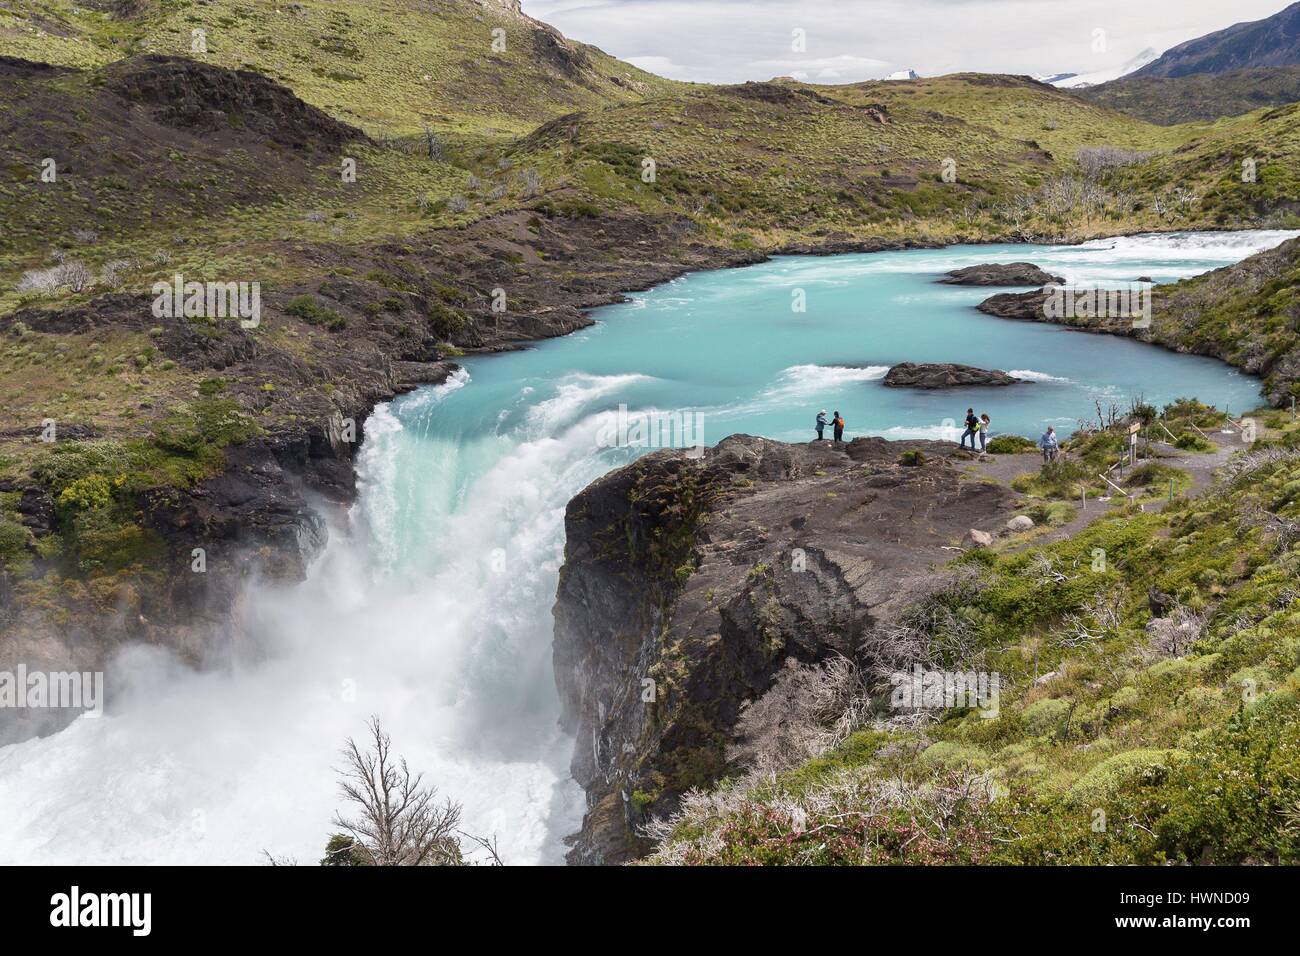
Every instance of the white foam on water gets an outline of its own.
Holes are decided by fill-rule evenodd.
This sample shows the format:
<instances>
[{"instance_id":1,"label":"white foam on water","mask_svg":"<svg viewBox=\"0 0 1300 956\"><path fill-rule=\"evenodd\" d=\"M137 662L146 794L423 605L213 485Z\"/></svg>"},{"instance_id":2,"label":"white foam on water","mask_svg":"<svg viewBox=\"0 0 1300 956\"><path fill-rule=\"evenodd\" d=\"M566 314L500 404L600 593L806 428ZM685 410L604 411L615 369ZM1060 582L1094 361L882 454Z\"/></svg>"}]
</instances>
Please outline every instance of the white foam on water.
<instances>
[{"instance_id":1,"label":"white foam on water","mask_svg":"<svg viewBox=\"0 0 1300 956\"><path fill-rule=\"evenodd\" d=\"M1065 377L1057 376L1033 370L1019 369L1012 369L1006 373L1014 377L1036 382L1045 382L1072 383L1071 379Z\"/></svg>"},{"instance_id":2,"label":"white foam on water","mask_svg":"<svg viewBox=\"0 0 1300 956\"><path fill-rule=\"evenodd\" d=\"M551 434L578 419L596 403L622 391L631 385L652 381L651 377L639 374L597 375L586 373L572 373L559 382L552 397L532 405L527 412L527 418L534 435Z\"/></svg>"},{"instance_id":3,"label":"white foam on water","mask_svg":"<svg viewBox=\"0 0 1300 956\"><path fill-rule=\"evenodd\" d=\"M361 498L300 587L252 587L237 610L236 663L221 671L195 672L157 648L130 648L113 662L107 682L118 692L111 715L78 721L59 734L0 749L0 863L257 863L262 851L308 863L318 861L340 802L335 772L345 738L362 735L368 715L379 715L397 750L446 795L464 804L466 831L497 837L508 863L556 862L562 857L561 837L580 823L582 796L566 771L573 742L560 732L550 657L550 608L562 555L564 504L603 467L592 459L589 426L517 444L471 484L470 506L441 511L437 535L410 534L411 510L401 499L402 468L453 467L445 443L424 440L382 404L366 423L366 443L358 461ZM429 494L427 509L446 509L448 496Z\"/></svg>"},{"instance_id":4,"label":"white foam on water","mask_svg":"<svg viewBox=\"0 0 1300 956\"><path fill-rule=\"evenodd\" d=\"M1273 248L1290 239L1300 236L1300 231L1284 230L1244 230L1224 232L1151 233L1092 240L1075 247L1066 247L1074 256L1125 259L1157 258L1162 259L1192 259L1221 258L1226 262L1234 262L1253 254Z\"/></svg>"},{"instance_id":5,"label":"white foam on water","mask_svg":"<svg viewBox=\"0 0 1300 956\"><path fill-rule=\"evenodd\" d=\"M891 366L879 365L857 367L845 366L828 366L804 364L790 367L782 371L775 389L785 394L815 394L820 391L834 389L857 383L883 379Z\"/></svg>"},{"instance_id":6,"label":"white foam on water","mask_svg":"<svg viewBox=\"0 0 1300 956\"><path fill-rule=\"evenodd\" d=\"M887 429L869 431L868 434L894 440L928 440L957 442L964 431L964 426L958 425L950 425L941 423L926 425L908 425L894 426Z\"/></svg>"}]
</instances>

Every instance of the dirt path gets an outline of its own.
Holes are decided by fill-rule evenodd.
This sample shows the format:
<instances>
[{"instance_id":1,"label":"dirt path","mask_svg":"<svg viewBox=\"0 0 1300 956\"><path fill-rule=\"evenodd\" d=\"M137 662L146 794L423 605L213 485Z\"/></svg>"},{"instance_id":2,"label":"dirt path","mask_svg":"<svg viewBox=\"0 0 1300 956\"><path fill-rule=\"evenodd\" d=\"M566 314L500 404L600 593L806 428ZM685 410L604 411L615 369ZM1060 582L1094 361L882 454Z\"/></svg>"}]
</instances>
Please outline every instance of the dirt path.
<instances>
[{"instance_id":1,"label":"dirt path","mask_svg":"<svg viewBox=\"0 0 1300 956\"><path fill-rule=\"evenodd\" d=\"M1189 452L1162 442L1150 442L1150 459L1178 469L1190 475L1191 484L1180 493L1190 498L1199 495L1212 483L1215 472L1226 463L1232 454L1244 448L1237 433L1229 429L1224 433L1217 429L1206 433L1216 449L1212 452ZM1064 524L1032 535L1022 540L1012 540L1006 550L1013 551L1049 543L1070 537L1091 523L1123 505L1127 499L1116 491L1108 500L1092 498L1072 502L1076 511L1075 516ZM1017 476L1038 471L1042 465L1041 455L1035 452L969 458L968 473L1009 486ZM1020 494L1021 500L1027 505L1043 501ZM1160 508L1164 501L1146 501L1143 507Z\"/></svg>"}]
</instances>

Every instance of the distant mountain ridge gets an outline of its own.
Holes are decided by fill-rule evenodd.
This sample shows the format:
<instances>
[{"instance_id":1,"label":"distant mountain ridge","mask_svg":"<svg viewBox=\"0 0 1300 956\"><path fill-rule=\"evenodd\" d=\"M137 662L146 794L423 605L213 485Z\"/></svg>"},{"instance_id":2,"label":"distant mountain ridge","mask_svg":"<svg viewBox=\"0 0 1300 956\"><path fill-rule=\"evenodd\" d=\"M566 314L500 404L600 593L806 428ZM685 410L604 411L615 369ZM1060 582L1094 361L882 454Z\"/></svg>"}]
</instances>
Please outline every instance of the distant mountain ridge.
<instances>
[{"instance_id":1,"label":"distant mountain ridge","mask_svg":"<svg viewBox=\"0 0 1300 956\"><path fill-rule=\"evenodd\" d=\"M1195 74L1177 77L1151 76L1127 76L1113 82L1074 91L1085 99L1160 125L1213 120L1223 117L1237 116L1257 109L1300 101L1300 66L1278 66L1236 71L1219 74Z\"/></svg>"},{"instance_id":2,"label":"distant mountain ridge","mask_svg":"<svg viewBox=\"0 0 1300 956\"><path fill-rule=\"evenodd\" d=\"M1136 71L1133 75L1147 77L1176 77L1208 73L1216 74L1245 69L1300 64L1300 1L1269 17L1258 21L1244 22L1173 47L1156 60Z\"/></svg>"}]
</instances>

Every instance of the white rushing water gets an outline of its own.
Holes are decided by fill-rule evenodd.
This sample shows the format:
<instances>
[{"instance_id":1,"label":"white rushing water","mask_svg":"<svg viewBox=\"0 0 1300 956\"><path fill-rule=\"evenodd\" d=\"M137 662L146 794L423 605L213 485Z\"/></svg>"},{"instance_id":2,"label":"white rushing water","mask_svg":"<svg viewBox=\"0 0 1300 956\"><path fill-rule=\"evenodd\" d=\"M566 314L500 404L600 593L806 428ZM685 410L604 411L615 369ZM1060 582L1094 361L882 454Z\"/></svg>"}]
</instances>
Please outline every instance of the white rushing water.
<instances>
[{"instance_id":1,"label":"white rushing water","mask_svg":"<svg viewBox=\"0 0 1300 956\"><path fill-rule=\"evenodd\" d=\"M197 674L175 664L161 651L136 649L114 661L108 685L127 692L108 717L78 720L61 734L0 749L0 862L252 863L266 852L312 863L320 857L338 801L334 772L344 739L362 734L368 714L379 714L398 751L445 794L465 804L464 829L497 838L508 863L538 863L562 858L561 838L581 821L581 792L567 777L572 741L560 735L550 659L550 601L561 555L563 509L574 484L564 461L586 458L546 434L520 443L477 476L469 509L454 484L456 448L421 446L385 405L371 416L358 467L361 494L348 529L339 524L306 583L294 589L253 589L240 610L245 664L217 673ZM461 374L449 386L413 395L408 414L428 412L468 376ZM510 574L496 560L510 554Z\"/></svg>"},{"instance_id":2,"label":"white rushing water","mask_svg":"<svg viewBox=\"0 0 1300 956\"><path fill-rule=\"evenodd\" d=\"M599 326L527 351L472 360L446 385L421 390L374 410L358 460L360 498L347 515L333 508L330 542L299 587L250 589L238 610L235 664L199 674L180 665L161 649L133 648L112 661L107 683L115 695L110 715L78 721L51 737L0 748L0 863L255 863L263 851L309 863L319 860L339 803L335 772L345 738L362 735L368 715L380 715L397 751L465 809L465 830L497 837L507 863L557 862L581 818L582 796L567 774L572 741L561 734L551 662L552 606L562 554L564 505L583 486L633 453L597 447L595 437L617 407L703 410L710 444L738 430L788 439L808 438L817 407L844 408L852 434L955 439L965 400L881 387L889 363L902 360L953 361L1009 369L1036 384L979 395L1000 429L1026 431L1091 411L1094 399L1122 400L1139 388L1153 402L1191 393L1241 410L1257 399L1257 384L1219 364L1126 341L981 316L971 307L990 291L935 285L938 272L979 262L1030 259L1074 281L1125 282L1149 274L1163 282L1235 260L1289 238L1282 232L1131 237L1067 247L986 246L819 259L786 258L748 269L690 276L602 312ZM790 285L809 288L808 314L791 315Z\"/></svg>"}]
</instances>

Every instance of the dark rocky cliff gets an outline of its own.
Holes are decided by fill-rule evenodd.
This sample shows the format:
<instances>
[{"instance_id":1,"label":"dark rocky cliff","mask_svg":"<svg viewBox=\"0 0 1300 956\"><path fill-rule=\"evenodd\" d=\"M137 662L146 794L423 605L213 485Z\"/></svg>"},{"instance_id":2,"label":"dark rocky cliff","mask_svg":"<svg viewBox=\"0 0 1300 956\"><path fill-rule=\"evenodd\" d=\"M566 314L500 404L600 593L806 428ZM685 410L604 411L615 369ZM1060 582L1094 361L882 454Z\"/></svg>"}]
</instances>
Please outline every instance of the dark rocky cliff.
<instances>
[{"instance_id":1,"label":"dark rocky cliff","mask_svg":"<svg viewBox=\"0 0 1300 956\"><path fill-rule=\"evenodd\" d=\"M695 460L682 451L658 451L595 482L570 502L566 518L567 551L556 602L555 664L565 727L577 737L572 770L588 795L588 812L569 859L577 863L619 863L650 849L637 828L650 817L672 811L682 793L736 770L773 740L741 740L736 725L744 710L761 701L788 660L811 664L837 654L860 659L867 639L903 611L908 586L947 559L968 530L999 528L1012 510L1013 493L965 474L962 454L950 444L857 439L847 445L786 443L735 435Z\"/></svg>"}]
</instances>

